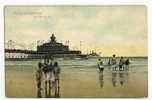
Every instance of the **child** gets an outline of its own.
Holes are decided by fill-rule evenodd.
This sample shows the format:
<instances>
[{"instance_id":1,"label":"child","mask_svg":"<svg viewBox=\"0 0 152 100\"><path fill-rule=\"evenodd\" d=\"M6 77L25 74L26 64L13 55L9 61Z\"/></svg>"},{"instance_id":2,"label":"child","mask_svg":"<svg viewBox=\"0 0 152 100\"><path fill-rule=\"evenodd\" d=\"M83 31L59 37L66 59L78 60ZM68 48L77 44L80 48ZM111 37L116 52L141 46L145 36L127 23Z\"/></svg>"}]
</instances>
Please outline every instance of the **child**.
<instances>
[{"instance_id":1,"label":"child","mask_svg":"<svg viewBox=\"0 0 152 100\"><path fill-rule=\"evenodd\" d=\"M103 62L101 60L99 67L100 73L102 70L102 73L104 69Z\"/></svg>"},{"instance_id":2,"label":"child","mask_svg":"<svg viewBox=\"0 0 152 100\"><path fill-rule=\"evenodd\" d=\"M103 65L103 61L100 60L102 59L99 59L98 66L100 73L102 70L102 73L104 69Z\"/></svg>"}]
</instances>

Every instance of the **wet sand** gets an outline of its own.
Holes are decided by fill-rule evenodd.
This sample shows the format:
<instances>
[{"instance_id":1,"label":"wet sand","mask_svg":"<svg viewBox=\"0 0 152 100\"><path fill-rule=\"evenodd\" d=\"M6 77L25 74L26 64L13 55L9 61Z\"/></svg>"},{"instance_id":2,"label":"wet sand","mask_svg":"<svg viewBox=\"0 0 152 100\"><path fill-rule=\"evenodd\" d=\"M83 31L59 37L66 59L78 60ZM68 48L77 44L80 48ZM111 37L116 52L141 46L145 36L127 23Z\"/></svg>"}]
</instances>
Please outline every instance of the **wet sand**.
<instances>
[{"instance_id":1,"label":"wet sand","mask_svg":"<svg viewBox=\"0 0 152 100\"><path fill-rule=\"evenodd\" d=\"M111 71L108 67L104 69L103 75L99 73L97 69L92 67L90 68L78 68L76 67L72 68L68 67L64 67L60 66L62 67L60 85L60 97L63 98L142 98L147 97L148 93L148 88L147 71L147 67L133 67L128 71ZM6 95L7 97L16 98L37 98L37 92L35 76L36 67L6 67ZM42 97L46 97L44 89L43 91L42 89L41 94ZM53 92L52 95L54 94Z\"/></svg>"}]
</instances>

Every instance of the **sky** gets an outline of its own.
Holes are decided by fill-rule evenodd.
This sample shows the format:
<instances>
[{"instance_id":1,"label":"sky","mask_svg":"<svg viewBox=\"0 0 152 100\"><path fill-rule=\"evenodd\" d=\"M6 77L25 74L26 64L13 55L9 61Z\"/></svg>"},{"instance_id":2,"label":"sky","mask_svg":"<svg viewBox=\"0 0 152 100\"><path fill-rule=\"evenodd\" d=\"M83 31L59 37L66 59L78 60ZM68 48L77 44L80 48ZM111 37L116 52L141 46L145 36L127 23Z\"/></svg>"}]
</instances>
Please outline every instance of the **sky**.
<instances>
[{"instance_id":1,"label":"sky","mask_svg":"<svg viewBox=\"0 0 152 100\"><path fill-rule=\"evenodd\" d=\"M65 44L65 41L70 40L69 47L74 50L79 49L84 53L88 53L90 50L94 50L102 56L110 56L115 53L118 56L147 56L148 43L147 38L147 10L146 6L142 5L138 6L5 6L5 43L9 40L13 40L16 44L23 45L31 46L30 44L34 43L35 46L30 47L32 48L35 47L38 40L47 42L50 36L54 33L58 42ZM81 42L81 49L80 47L80 40Z\"/></svg>"}]
</instances>

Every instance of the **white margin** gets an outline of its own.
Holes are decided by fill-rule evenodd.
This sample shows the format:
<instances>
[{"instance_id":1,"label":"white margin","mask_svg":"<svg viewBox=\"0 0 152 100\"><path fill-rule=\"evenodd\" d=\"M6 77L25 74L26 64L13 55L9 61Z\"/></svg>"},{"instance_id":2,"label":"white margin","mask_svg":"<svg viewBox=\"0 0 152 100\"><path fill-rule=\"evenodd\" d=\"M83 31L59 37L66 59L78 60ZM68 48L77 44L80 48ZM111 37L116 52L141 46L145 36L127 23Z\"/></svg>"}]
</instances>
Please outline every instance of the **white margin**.
<instances>
[{"instance_id":1,"label":"white margin","mask_svg":"<svg viewBox=\"0 0 152 100\"><path fill-rule=\"evenodd\" d=\"M3 10L4 6L9 5L146 5L148 10L148 52L148 82L149 87L148 92L148 98L142 98L139 100L152 100L152 43L151 45L152 39L152 1L150 0L0 0L0 100L5 100L9 99L5 97L5 79L4 62L4 15ZM139 98L125 98L125 100L136 100ZM108 99L102 98L101 98L103 100L114 100L109 98ZM119 100L123 99L124 98L120 98ZM119 99L117 98L115 98L115 100ZM26 100L25 98L22 100ZM134 83L137 84L139 83ZM18 99L13 99L16 100ZM33 100L35 99L30 99ZM70 99L72 100L72 98Z\"/></svg>"}]
</instances>

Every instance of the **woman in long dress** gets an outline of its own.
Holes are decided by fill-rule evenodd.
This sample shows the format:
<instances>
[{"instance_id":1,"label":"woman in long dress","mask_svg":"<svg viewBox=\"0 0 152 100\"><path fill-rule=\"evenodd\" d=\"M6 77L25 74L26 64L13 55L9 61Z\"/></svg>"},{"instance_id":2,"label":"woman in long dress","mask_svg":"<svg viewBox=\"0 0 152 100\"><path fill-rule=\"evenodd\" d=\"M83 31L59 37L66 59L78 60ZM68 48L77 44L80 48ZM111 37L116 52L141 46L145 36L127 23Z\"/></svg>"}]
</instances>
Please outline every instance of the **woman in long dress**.
<instances>
[{"instance_id":1,"label":"woman in long dress","mask_svg":"<svg viewBox=\"0 0 152 100\"><path fill-rule=\"evenodd\" d=\"M112 64L111 68L112 66L112 70L116 70L118 65L117 66L116 55L114 54L111 60L111 66Z\"/></svg>"},{"instance_id":2,"label":"woman in long dress","mask_svg":"<svg viewBox=\"0 0 152 100\"><path fill-rule=\"evenodd\" d=\"M44 76L43 74L44 78L45 86L45 91L47 95L48 86L49 88L49 92L51 90L52 86L52 84L54 80L53 77L54 79L53 74L53 67L52 62L49 61L49 59L45 59L47 60L43 63L43 68Z\"/></svg>"},{"instance_id":3,"label":"woman in long dress","mask_svg":"<svg viewBox=\"0 0 152 100\"><path fill-rule=\"evenodd\" d=\"M55 87L56 91L55 89L55 95L58 96L59 96L59 92L60 84L59 86L60 78L60 68L57 61L56 63L55 61L54 66L54 73L55 83Z\"/></svg>"}]
</instances>

